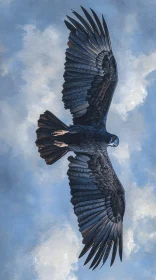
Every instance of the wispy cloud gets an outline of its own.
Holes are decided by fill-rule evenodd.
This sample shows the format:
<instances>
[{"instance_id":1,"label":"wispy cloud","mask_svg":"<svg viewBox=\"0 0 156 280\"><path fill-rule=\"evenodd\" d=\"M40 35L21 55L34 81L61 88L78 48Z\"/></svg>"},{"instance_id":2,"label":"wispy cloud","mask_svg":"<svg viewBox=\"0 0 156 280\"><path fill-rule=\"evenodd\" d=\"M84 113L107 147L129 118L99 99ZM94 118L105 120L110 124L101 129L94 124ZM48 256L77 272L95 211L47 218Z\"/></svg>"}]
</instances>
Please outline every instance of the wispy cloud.
<instances>
[{"instance_id":1,"label":"wispy cloud","mask_svg":"<svg viewBox=\"0 0 156 280\"><path fill-rule=\"evenodd\" d=\"M56 227L52 229L49 233L49 239L44 237L40 244L35 248L33 252L34 258L34 264L39 280L49 280L53 279L58 280L65 280L63 279L72 280L78 280L74 273L78 268L77 264L79 251L80 247L79 241L76 235L69 224L63 224L60 228Z\"/></svg>"},{"instance_id":2,"label":"wispy cloud","mask_svg":"<svg viewBox=\"0 0 156 280\"><path fill-rule=\"evenodd\" d=\"M18 107L18 111L13 108L11 103L1 102L1 121L7 120L6 124L1 131L1 138L7 143L15 148L16 144L17 150L21 149L25 156L35 156L34 142L35 140L35 133L33 133L34 139L32 137L31 127L35 131L37 127L37 121L41 113L48 109L53 111L54 114L60 116L63 108L63 104L61 101L61 93L63 80L64 48L62 48L63 41L62 38L62 34L52 26L50 26L43 31L38 30L34 25L26 25L23 30L23 48L6 62L5 67L3 72L3 76L12 75L14 71L19 71L18 67L14 70L14 65L18 65L22 66L21 76L24 84L20 88L18 95L12 98ZM68 116L68 113L63 114Z\"/></svg>"},{"instance_id":3,"label":"wispy cloud","mask_svg":"<svg viewBox=\"0 0 156 280\"><path fill-rule=\"evenodd\" d=\"M129 112L135 109L137 106L142 105L146 98L148 93L147 91L147 87L149 84L148 80L148 76L152 71L156 70L156 52L152 53L148 55L143 54L138 57L133 56L130 51L123 51L119 54L119 85L117 89L117 93L118 99L113 105L112 103L112 109L114 108L121 116L125 120Z\"/></svg>"},{"instance_id":4,"label":"wispy cloud","mask_svg":"<svg viewBox=\"0 0 156 280\"><path fill-rule=\"evenodd\" d=\"M23 274L26 269L25 263L31 262L30 268L31 274L35 270L39 279L62 279L77 280L74 271L77 270L76 263L78 259L79 242L77 237L69 224L58 226L51 228L51 224L55 223L56 219L53 213L56 211L56 207L51 206L60 203L60 197L56 193L55 188L61 180L65 177L67 169L67 158L65 157L59 164L54 166L52 174L50 169L40 158L35 143L37 122L39 115L47 109L51 110L59 116L62 115L61 109L64 107L61 101L61 86L63 79L64 50L62 47L62 35L52 25L41 31L33 25L26 25L23 30L23 45L21 50L13 55L10 59L5 61L6 65L5 71L2 77L13 76L15 71L22 79L22 83L17 94L6 101L0 101L1 111L1 124L5 124L1 130L0 135L0 139L5 144L1 155L13 149L13 157L19 160L24 159L23 173L24 177L19 175L21 174L19 170L14 171L14 177L17 172L17 181L15 180L14 197L3 194L3 201L7 205L11 205L7 214L9 218L15 210L17 214L17 227L19 222L18 217L19 209L23 210L24 227L26 232L28 222L27 211L31 211L31 216L33 221L31 226L28 230L27 240L32 239L35 234L37 242L39 233L44 227L44 233L37 246L29 243L30 247L29 252L25 253L26 247L23 241L18 241L18 250L14 250L14 259L10 263L10 267L8 273L12 273L15 280L21 279ZM33 182L29 181L28 185L33 185L31 192L27 189L26 193L23 193L21 201L18 201L15 189L18 184L23 185L26 172L31 172ZM10 232L9 237L15 239L14 233ZM38 211L33 212L36 202ZM40 161L45 168L40 168ZM43 239L49 234L48 240ZM16 103L16 111L15 107L11 105ZM20 194L24 191L20 188ZM18 65L15 69L13 65ZM25 164L29 161L30 165ZM11 270L14 266L15 271ZM33 246L36 249L32 250ZM37 197L35 194L37 190ZM32 265L34 259L34 266ZM14 188L14 182L12 184Z\"/></svg>"},{"instance_id":5,"label":"wispy cloud","mask_svg":"<svg viewBox=\"0 0 156 280\"><path fill-rule=\"evenodd\" d=\"M127 217L130 221L126 224L129 224L125 234L125 252L127 256L136 253L140 248L145 250L145 252L149 252L153 250L152 243L154 246L156 238L156 234L154 226L156 217L156 203L155 186L148 184L140 188L135 184L137 183L132 183L127 192L128 201L127 202L127 213L128 213Z\"/></svg>"}]
</instances>

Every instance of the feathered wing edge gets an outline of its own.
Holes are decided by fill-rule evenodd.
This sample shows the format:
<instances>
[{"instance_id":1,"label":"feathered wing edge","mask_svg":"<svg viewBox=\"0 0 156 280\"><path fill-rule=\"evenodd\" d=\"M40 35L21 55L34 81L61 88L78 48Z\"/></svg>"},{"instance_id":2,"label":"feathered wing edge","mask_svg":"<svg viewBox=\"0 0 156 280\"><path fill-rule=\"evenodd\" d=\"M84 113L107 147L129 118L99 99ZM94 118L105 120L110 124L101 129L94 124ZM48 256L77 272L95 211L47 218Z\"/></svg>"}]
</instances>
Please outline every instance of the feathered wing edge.
<instances>
[{"instance_id":1,"label":"feathered wing edge","mask_svg":"<svg viewBox=\"0 0 156 280\"><path fill-rule=\"evenodd\" d=\"M120 222L120 225L116 224L112 225L110 221L105 220L103 225L97 227L97 226L96 222L95 225L88 232L89 240L87 244L84 247L79 256L79 258L83 257L89 250L89 252L88 256L84 264L85 266L92 258L92 262L89 268L90 269L94 270L100 264L101 260L102 262L101 268L104 265L112 249L112 255L111 259L110 266L112 266L115 260L117 251L117 248L119 248L119 255L121 262L122 260L122 252L123 248L122 241L122 237L123 233L122 228L122 222ZM93 239L97 239L96 242L93 242ZM120 229L117 228L120 227ZM113 245L113 250L112 248Z\"/></svg>"},{"instance_id":2,"label":"feathered wing edge","mask_svg":"<svg viewBox=\"0 0 156 280\"><path fill-rule=\"evenodd\" d=\"M81 8L85 15L88 21L88 22L79 14L76 11L72 10L73 14L76 16L79 21L75 20L69 16L66 17L71 21L64 20L65 23L68 29L72 32L76 32L77 29L79 29L82 34L87 38L90 36L92 40L91 43L94 48L96 44L97 46L97 47L108 46L110 51L112 50L109 32L108 29L106 22L102 14L102 24L94 10L90 9L92 13L95 20L95 23L94 21L88 12L85 8L81 6Z\"/></svg>"}]
</instances>

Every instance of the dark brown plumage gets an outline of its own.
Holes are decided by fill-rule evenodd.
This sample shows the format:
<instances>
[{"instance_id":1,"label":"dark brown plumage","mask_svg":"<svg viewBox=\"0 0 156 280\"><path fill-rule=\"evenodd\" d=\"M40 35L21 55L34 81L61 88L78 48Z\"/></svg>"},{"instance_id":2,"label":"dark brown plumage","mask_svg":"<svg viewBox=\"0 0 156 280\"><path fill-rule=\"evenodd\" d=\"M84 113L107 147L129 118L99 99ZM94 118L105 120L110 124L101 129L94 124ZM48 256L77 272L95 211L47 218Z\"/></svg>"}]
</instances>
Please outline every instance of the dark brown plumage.
<instances>
[{"instance_id":1,"label":"dark brown plumage","mask_svg":"<svg viewBox=\"0 0 156 280\"><path fill-rule=\"evenodd\" d=\"M68 45L66 52L66 57L63 90L63 100L66 109L70 109L73 117L73 125L68 127L49 111L41 115L38 124L36 145L38 146L41 157L44 158L47 164L52 164L62 157L67 151L73 151L76 157L70 156L68 159L70 163L68 173L72 198L71 201L74 206L74 211L78 219L79 228L83 238L84 247L80 255L81 258L85 253L89 252L85 264L91 261L90 268L95 269L100 263L104 264L108 257L112 248L111 266L115 259L118 247L120 259L122 260L123 240L123 219L125 208L125 199L124 190L113 168L107 153L107 146L118 146L119 140L117 136L107 132L106 127L106 119L112 98L117 82L117 68L115 59L113 55L108 29L102 15L102 22L91 8L92 16L82 7L86 19L73 10L73 13L78 20L68 17L69 22L65 20L66 25L70 31Z\"/></svg>"}]
</instances>

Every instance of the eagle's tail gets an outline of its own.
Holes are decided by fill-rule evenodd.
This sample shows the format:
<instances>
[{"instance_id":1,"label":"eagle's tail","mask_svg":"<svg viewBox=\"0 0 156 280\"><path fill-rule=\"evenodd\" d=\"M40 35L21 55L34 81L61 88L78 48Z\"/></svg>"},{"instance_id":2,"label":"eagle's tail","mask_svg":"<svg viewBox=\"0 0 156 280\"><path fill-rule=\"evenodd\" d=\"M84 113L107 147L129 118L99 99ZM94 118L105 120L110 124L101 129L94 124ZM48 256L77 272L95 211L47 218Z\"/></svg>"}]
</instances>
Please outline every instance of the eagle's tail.
<instances>
[{"instance_id":1,"label":"eagle's tail","mask_svg":"<svg viewBox=\"0 0 156 280\"><path fill-rule=\"evenodd\" d=\"M47 164L52 164L54 163L68 152L68 147L66 146L64 147L60 146L60 147L55 144L56 137L54 136L54 132L62 130L68 130L68 127L62 122L53 114L49 111L45 111L43 115L42 113L38 121L38 127L39 127L36 131L37 137L36 144L41 157L44 158ZM58 140L60 138L58 137L57 137Z\"/></svg>"}]
</instances>

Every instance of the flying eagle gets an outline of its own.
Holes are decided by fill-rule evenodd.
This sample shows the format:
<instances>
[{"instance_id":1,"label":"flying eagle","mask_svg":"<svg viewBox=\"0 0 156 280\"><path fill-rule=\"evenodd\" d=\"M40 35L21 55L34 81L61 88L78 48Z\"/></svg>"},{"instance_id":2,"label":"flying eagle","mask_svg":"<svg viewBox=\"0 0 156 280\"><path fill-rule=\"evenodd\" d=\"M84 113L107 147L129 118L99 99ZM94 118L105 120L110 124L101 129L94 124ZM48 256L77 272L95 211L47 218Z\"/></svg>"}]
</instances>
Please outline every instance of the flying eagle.
<instances>
[{"instance_id":1,"label":"flying eagle","mask_svg":"<svg viewBox=\"0 0 156 280\"><path fill-rule=\"evenodd\" d=\"M119 137L106 131L106 121L113 94L116 87L118 78L116 62L112 50L108 29L103 15L101 21L95 12L91 8L92 16L81 6L85 18L76 12L72 11L77 20L68 16L67 17L69 21L65 21L66 26L70 31L66 56L63 88L62 92L65 109L69 109L73 117L73 125L67 126L52 113L47 111L40 115L38 122L37 137L36 144L41 157L44 158L47 164L51 165L63 156L69 151L73 151L75 155L68 158L69 162L68 176L72 196L71 201L74 206L74 211L78 219L79 229L82 235L84 247L79 257L81 257L87 252L89 252L85 264L92 260L90 268L95 269L100 263L104 264L107 259L112 248L111 266L113 264L118 249L120 258L122 261L123 239L123 219L125 208L125 194L124 189L117 176L108 157L107 146L117 147L119 143Z\"/></svg>"}]
</instances>

